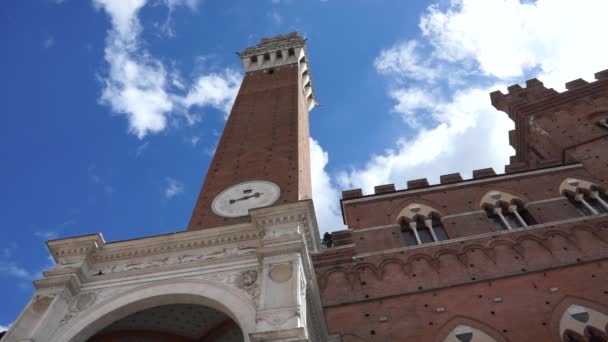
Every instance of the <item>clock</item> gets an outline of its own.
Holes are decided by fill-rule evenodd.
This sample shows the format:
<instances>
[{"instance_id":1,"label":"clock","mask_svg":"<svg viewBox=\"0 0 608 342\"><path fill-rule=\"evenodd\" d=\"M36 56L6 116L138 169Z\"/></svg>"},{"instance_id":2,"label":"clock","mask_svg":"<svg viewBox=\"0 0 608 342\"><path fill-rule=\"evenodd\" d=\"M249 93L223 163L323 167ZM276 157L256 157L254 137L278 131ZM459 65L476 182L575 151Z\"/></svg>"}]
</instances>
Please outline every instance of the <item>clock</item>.
<instances>
[{"instance_id":1,"label":"clock","mask_svg":"<svg viewBox=\"0 0 608 342\"><path fill-rule=\"evenodd\" d=\"M211 205L212 211L219 216L228 217L239 217L248 215L250 209L267 206L271 205L277 201L280 195L280 187L274 183L266 181L253 180L255 181L248 181L234 185L224 190L218 195L214 199Z\"/></svg>"}]
</instances>

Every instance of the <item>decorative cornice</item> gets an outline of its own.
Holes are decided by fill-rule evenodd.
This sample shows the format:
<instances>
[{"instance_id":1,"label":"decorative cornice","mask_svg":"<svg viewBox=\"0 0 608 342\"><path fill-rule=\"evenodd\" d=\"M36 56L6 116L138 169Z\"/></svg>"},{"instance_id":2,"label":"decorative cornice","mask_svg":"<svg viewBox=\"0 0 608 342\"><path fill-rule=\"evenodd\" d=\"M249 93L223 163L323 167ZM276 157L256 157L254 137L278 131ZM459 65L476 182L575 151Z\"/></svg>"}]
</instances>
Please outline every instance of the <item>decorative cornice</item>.
<instances>
[{"instance_id":1,"label":"decorative cornice","mask_svg":"<svg viewBox=\"0 0 608 342\"><path fill-rule=\"evenodd\" d=\"M93 262L102 262L139 257L159 255L170 253L183 252L196 249L211 247L215 247L248 241L258 240L263 236L263 232L253 229L243 231L216 235L196 238L192 237L188 239L178 240L173 240L158 242L147 245L142 245L135 248L126 246L117 248L113 248L112 244L108 244L105 248L97 252L93 257Z\"/></svg>"},{"instance_id":2,"label":"decorative cornice","mask_svg":"<svg viewBox=\"0 0 608 342\"><path fill-rule=\"evenodd\" d=\"M319 234L318 227L316 221L313 204L311 200L305 200L297 202L252 210L250 212L251 220L262 230L269 231L275 229L282 229L281 226L297 225L301 227L307 245L310 252L315 252L320 249Z\"/></svg>"}]
</instances>

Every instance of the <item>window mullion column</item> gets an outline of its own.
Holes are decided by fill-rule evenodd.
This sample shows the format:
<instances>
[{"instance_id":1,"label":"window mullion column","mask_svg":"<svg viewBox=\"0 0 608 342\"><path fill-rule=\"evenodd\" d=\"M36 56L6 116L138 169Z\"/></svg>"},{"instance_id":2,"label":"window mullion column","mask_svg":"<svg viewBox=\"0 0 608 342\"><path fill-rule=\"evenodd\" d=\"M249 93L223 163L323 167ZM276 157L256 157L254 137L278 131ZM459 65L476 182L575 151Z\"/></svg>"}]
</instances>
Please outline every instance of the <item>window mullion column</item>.
<instances>
[{"instance_id":1,"label":"window mullion column","mask_svg":"<svg viewBox=\"0 0 608 342\"><path fill-rule=\"evenodd\" d=\"M499 216L500 219L505 226L508 230L511 230L512 228L504 216L502 212L502 207L498 207L494 208L494 213Z\"/></svg>"},{"instance_id":2,"label":"window mullion column","mask_svg":"<svg viewBox=\"0 0 608 342\"><path fill-rule=\"evenodd\" d=\"M601 198L598 191L593 191L592 193L591 191L591 196L598 201L601 206L606 210L608 211L608 203Z\"/></svg>"},{"instance_id":3,"label":"window mullion column","mask_svg":"<svg viewBox=\"0 0 608 342\"><path fill-rule=\"evenodd\" d=\"M584 198L584 195L579 193L575 195L575 200L581 203L594 215L595 215L599 214L597 210L590 205Z\"/></svg>"},{"instance_id":4,"label":"window mullion column","mask_svg":"<svg viewBox=\"0 0 608 342\"><path fill-rule=\"evenodd\" d=\"M425 226L428 228L431 234L434 241L435 242L439 241L437 238L432 226L432 219L428 219L424 221Z\"/></svg>"},{"instance_id":5,"label":"window mullion column","mask_svg":"<svg viewBox=\"0 0 608 342\"><path fill-rule=\"evenodd\" d=\"M421 241L417 231L417 221L413 221L409 222L410 227L414 233L417 243L419 246L421 243Z\"/></svg>"},{"instance_id":6,"label":"window mullion column","mask_svg":"<svg viewBox=\"0 0 608 342\"><path fill-rule=\"evenodd\" d=\"M509 212L510 212L514 214L520 223L523 227L527 227L528 226L519 213L516 205L512 205L508 207Z\"/></svg>"}]
</instances>

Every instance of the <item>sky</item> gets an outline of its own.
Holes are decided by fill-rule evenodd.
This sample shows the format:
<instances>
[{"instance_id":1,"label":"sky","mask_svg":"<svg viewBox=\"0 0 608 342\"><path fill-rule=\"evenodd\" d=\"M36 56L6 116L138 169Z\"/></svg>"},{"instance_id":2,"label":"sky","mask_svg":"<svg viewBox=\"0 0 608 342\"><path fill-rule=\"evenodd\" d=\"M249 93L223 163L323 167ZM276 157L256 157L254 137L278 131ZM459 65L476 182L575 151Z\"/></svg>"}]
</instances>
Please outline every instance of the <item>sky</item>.
<instances>
[{"instance_id":1,"label":"sky","mask_svg":"<svg viewBox=\"0 0 608 342\"><path fill-rule=\"evenodd\" d=\"M261 0L257 1L167 0L7 0L0 3L0 96L2 103L0 134L0 232L0 293L4 293L0 321L0 329L10 326L33 293L32 280L40 278L43 270L54 267L44 242L49 239L101 232L107 242L184 230L242 78L242 67L235 53L257 43L263 37L297 31L305 37L319 106L310 115L313 198L321 232L343 229L339 204L340 191L353 188L372 194L374 185L393 183L401 190L408 180L427 177L431 184L438 183L439 175L457 172L470 179L472 170L491 166L500 174L512 153L507 134L514 124L491 106L489 92L536 77L557 91L564 91L564 83L581 77L592 82L594 73L608 68L608 46L605 42L606 0L443 0L425 1L371 0Z\"/></svg>"}]
</instances>

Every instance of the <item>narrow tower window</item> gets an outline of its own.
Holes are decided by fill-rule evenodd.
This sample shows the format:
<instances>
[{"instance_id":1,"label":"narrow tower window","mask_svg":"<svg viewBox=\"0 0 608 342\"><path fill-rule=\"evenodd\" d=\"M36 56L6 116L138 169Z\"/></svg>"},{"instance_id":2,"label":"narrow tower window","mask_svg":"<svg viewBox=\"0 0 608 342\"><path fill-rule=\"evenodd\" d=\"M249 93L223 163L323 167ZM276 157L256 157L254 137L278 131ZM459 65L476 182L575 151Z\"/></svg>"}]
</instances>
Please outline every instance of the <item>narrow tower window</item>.
<instances>
[{"instance_id":1,"label":"narrow tower window","mask_svg":"<svg viewBox=\"0 0 608 342\"><path fill-rule=\"evenodd\" d=\"M295 56L295 52L294 48L289 48L288 51L288 56Z\"/></svg>"}]
</instances>

